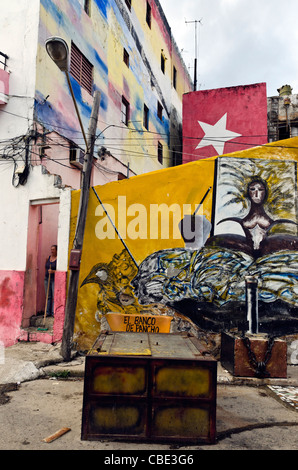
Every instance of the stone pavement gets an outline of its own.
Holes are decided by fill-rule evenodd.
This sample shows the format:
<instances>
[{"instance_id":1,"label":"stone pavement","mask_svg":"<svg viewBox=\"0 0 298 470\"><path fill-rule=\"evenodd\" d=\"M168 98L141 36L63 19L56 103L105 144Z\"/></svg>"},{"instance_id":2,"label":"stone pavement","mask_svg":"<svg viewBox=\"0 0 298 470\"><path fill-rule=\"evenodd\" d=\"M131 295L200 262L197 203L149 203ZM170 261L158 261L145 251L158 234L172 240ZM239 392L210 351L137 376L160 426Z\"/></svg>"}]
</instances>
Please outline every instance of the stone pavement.
<instances>
[{"instance_id":1,"label":"stone pavement","mask_svg":"<svg viewBox=\"0 0 298 470\"><path fill-rule=\"evenodd\" d=\"M1 415L0 424L0 449L38 449L65 450L96 449L104 450L157 449L171 449L171 446L142 444L116 443L111 440L99 442L87 442L80 439L81 416L85 357L75 354L70 362L64 362L60 354L60 345L21 342L6 349L0 357L0 406ZM218 363L217 418L217 444L211 447L215 450L241 449L250 450L267 450L278 449L297 450L296 430L298 425L297 405L298 389L298 365L288 365L288 375L286 379L235 378ZM41 442L41 438L46 437L64 426L71 427L71 432L49 445ZM211 450L209 446L199 446L198 449ZM56 380L60 378L68 377L72 380ZM191 450L195 447L183 447Z\"/></svg>"}]
</instances>

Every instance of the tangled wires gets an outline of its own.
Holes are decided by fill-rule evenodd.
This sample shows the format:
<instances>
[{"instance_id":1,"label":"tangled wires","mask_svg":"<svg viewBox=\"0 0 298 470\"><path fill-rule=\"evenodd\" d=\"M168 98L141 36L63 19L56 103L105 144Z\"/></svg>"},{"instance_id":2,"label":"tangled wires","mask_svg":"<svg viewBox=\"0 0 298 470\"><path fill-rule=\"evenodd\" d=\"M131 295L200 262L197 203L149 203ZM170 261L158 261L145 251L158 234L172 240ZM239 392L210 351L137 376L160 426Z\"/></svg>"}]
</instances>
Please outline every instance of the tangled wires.
<instances>
[{"instance_id":1,"label":"tangled wires","mask_svg":"<svg viewBox=\"0 0 298 470\"><path fill-rule=\"evenodd\" d=\"M12 179L12 183L15 188L20 184L23 185L27 182L30 170L29 158L30 144L32 138L32 134L29 130L28 133L25 135L18 136L14 138L1 141L2 148L0 151L0 157L5 160L12 160L14 164L13 174Z\"/></svg>"}]
</instances>

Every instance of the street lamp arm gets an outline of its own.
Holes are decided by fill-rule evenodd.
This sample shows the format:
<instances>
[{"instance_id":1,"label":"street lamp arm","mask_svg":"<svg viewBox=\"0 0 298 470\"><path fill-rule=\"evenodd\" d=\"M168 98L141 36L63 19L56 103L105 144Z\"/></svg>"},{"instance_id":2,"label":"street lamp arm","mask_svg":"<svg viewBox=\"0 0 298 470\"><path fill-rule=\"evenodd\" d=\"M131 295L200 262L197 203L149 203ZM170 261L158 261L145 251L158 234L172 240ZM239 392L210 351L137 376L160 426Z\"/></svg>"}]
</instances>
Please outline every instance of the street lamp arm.
<instances>
[{"instance_id":1,"label":"street lamp arm","mask_svg":"<svg viewBox=\"0 0 298 470\"><path fill-rule=\"evenodd\" d=\"M69 49L66 41L59 37L54 36L49 38L45 41L46 50L48 54L53 61L61 71L65 73L67 80L68 85L72 98L75 108L81 129L84 139L86 147L86 155L89 151L88 142L80 115L77 103L74 94L69 74Z\"/></svg>"}]
</instances>

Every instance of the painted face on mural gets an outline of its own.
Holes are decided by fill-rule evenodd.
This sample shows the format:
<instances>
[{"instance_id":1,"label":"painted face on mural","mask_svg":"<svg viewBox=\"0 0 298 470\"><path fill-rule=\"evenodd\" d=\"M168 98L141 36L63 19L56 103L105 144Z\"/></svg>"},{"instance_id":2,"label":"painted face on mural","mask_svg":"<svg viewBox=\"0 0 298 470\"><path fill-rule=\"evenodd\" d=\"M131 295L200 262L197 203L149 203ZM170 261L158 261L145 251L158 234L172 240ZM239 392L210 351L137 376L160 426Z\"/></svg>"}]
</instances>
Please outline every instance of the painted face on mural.
<instances>
[{"instance_id":1,"label":"painted face on mural","mask_svg":"<svg viewBox=\"0 0 298 470\"><path fill-rule=\"evenodd\" d=\"M251 182L248 187L248 191L249 197L252 202L256 204L262 204L265 200L267 192L265 186L262 182Z\"/></svg>"}]
</instances>

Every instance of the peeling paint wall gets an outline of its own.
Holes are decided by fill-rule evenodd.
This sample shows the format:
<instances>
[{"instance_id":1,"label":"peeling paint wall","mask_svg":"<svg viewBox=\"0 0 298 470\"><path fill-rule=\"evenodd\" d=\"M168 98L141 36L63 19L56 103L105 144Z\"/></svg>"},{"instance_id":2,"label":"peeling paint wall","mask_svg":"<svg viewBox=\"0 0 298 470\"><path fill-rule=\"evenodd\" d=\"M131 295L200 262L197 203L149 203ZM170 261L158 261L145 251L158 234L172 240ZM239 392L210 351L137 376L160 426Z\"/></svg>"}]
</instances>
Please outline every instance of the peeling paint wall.
<instances>
[{"instance_id":1,"label":"peeling paint wall","mask_svg":"<svg viewBox=\"0 0 298 470\"><path fill-rule=\"evenodd\" d=\"M57 232L58 256L58 276L64 288L57 286L57 321L54 325L54 338L61 337L61 324L66 293L66 276L68 260L70 197L71 189L80 187L80 170L69 163L69 148L73 143L84 149L85 144L65 76L50 59L45 50L45 40L51 36L60 36L66 40L70 49L73 42L94 67L92 94L87 91L71 76L71 82L86 133L92 109L94 90L100 90L101 98L95 153L102 150L94 165L91 183L96 185L169 166L172 161L170 149L169 131L182 119L182 93L191 86L188 74L172 42L171 32L157 0L152 2L152 21L150 29L146 21L146 0L135 1L130 12L123 0L90 0L90 16L85 12L83 0L11 0L2 11L0 34L1 50L8 55L8 71L10 75L10 96L7 104L1 105L0 120L0 160L1 166L0 181L1 191L0 239L1 243L0 274L3 279L3 305L1 309L0 340L10 344L22 336L21 325L27 326L30 319L30 293L35 292L35 286L28 287L35 275L36 263L26 251L38 241L38 223L32 219L33 229L29 222L30 207L59 202L59 215ZM121 106L122 96L130 103L128 126L121 122ZM172 60L178 71L178 86L176 91L172 85ZM24 166L26 160L28 176L22 185L17 172ZM149 108L149 131L143 126L144 104ZM163 144L163 163L158 162L158 143ZM129 54L129 68L123 61L124 47ZM161 120L157 115L158 100L164 109ZM165 55L165 72L161 71L161 52ZM6 295L10 294L19 301L12 303ZM24 139L27 135L30 139L30 148ZM17 275L24 281L14 282Z\"/></svg>"},{"instance_id":2,"label":"peeling paint wall","mask_svg":"<svg viewBox=\"0 0 298 470\"><path fill-rule=\"evenodd\" d=\"M0 268L1 288L0 311L0 340L6 345L14 344L20 337L25 313L28 318L36 313L34 309L34 300L25 295L32 289L37 287L30 284L31 274L33 279L36 274L37 264L31 265L27 252L28 246L36 242L38 235L37 231L30 231L29 215L31 204L47 204L53 202L59 203L59 213L57 233L57 243L61 248L58 254L57 270L66 278L68 263L68 255L70 200L70 188L59 188L55 182L55 176L44 172L42 166L33 167L30 172L30 177L26 185L16 188L11 184L12 170L12 164L7 164L1 174L1 184L2 198L0 222L0 241L1 245ZM60 298L64 295L64 303L66 296L65 281L63 281L63 288L57 284L57 290L61 289ZM29 300L27 310L25 306L25 299ZM44 270L38 274L43 278Z\"/></svg>"},{"instance_id":3,"label":"peeling paint wall","mask_svg":"<svg viewBox=\"0 0 298 470\"><path fill-rule=\"evenodd\" d=\"M0 30L0 36L1 52L5 53L8 57L7 64L7 70L10 74L9 80L10 90L10 96L7 105L1 106L0 119L0 139L8 139L27 133L28 128L32 124L34 104L35 89L36 59L38 36L39 12L39 0L12 0L1 9Z\"/></svg>"},{"instance_id":4,"label":"peeling paint wall","mask_svg":"<svg viewBox=\"0 0 298 470\"><path fill-rule=\"evenodd\" d=\"M90 17L85 13L79 1L63 2L56 0L41 0L40 28L39 33L36 103L35 109L38 120L54 130L66 136L79 145L84 146L65 77L49 59L44 48L45 40L50 36L59 36L65 39L71 49L72 40L94 67L93 90L98 89L101 93L101 102L98 129L97 148L103 146L115 157L130 167L133 172L138 174L170 166L172 162L172 156L169 138L169 131L182 122L182 93L191 89L191 81L171 35L171 31L162 12L158 1L152 1L152 13L151 28L146 22L146 0L134 1L130 12L123 0L110 0L106 2L92 1ZM85 129L87 129L94 97L79 86L75 79L70 77ZM122 96L130 104L128 127L121 122L121 110ZM149 133L143 125L144 105L149 109ZM158 161L157 156L158 142L163 145L163 166ZM177 89L173 88L173 64L177 71ZM157 106L158 100L163 108L162 120L157 116ZM124 48L129 55L129 67L123 62ZM165 72L161 71L161 53L165 58Z\"/></svg>"},{"instance_id":5,"label":"peeling paint wall","mask_svg":"<svg viewBox=\"0 0 298 470\"><path fill-rule=\"evenodd\" d=\"M268 99L268 137L270 142L273 142L283 138L294 137L298 135L298 94L286 94L286 95L270 97Z\"/></svg>"},{"instance_id":6,"label":"peeling paint wall","mask_svg":"<svg viewBox=\"0 0 298 470\"><path fill-rule=\"evenodd\" d=\"M0 273L0 337L2 342L5 346L9 346L15 343L15 339L20 336L20 329L22 318L24 283L24 277L25 273L23 272L1 270Z\"/></svg>"}]
</instances>

